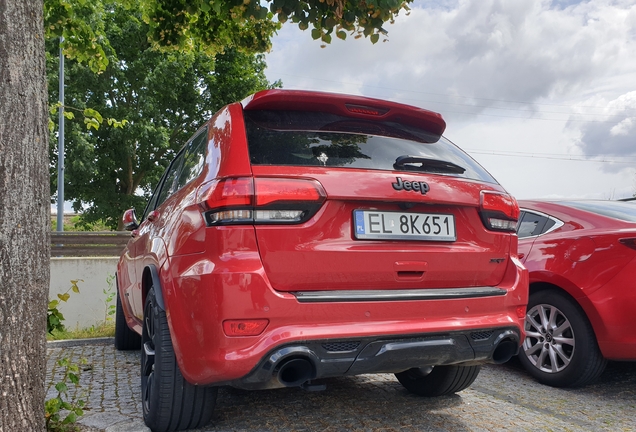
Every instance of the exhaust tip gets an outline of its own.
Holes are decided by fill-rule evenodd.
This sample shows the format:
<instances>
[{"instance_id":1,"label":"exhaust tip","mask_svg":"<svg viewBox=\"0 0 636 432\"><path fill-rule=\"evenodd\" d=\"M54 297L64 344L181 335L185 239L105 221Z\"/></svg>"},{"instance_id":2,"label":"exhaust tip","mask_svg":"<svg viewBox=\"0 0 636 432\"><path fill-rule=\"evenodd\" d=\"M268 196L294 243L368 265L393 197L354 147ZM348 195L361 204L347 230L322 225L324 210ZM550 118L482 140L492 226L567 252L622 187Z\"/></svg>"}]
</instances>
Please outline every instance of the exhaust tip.
<instances>
[{"instance_id":1,"label":"exhaust tip","mask_svg":"<svg viewBox=\"0 0 636 432\"><path fill-rule=\"evenodd\" d=\"M499 343L495 349L493 353L492 361L496 364L502 364L510 360L513 356L517 354L518 348L517 344L511 339L506 339Z\"/></svg>"},{"instance_id":2,"label":"exhaust tip","mask_svg":"<svg viewBox=\"0 0 636 432\"><path fill-rule=\"evenodd\" d=\"M287 387L295 387L300 386L313 378L314 372L313 365L309 360L302 358L294 358L283 363L278 370L277 378L280 383Z\"/></svg>"}]
</instances>

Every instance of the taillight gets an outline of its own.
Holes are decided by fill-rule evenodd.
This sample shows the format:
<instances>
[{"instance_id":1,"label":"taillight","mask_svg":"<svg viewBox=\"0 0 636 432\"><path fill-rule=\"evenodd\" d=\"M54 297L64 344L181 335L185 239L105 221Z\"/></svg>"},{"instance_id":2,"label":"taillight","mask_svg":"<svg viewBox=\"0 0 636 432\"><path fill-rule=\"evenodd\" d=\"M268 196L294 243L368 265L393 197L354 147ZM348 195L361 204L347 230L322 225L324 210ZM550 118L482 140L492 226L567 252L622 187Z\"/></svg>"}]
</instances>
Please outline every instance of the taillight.
<instances>
[{"instance_id":1,"label":"taillight","mask_svg":"<svg viewBox=\"0 0 636 432\"><path fill-rule=\"evenodd\" d=\"M253 205L254 191L253 178L245 177L247 178L231 178L213 181L209 186L205 193L204 202L207 208L212 211L206 213L206 218L209 224L232 223L243 223L253 221L252 210L249 208Z\"/></svg>"},{"instance_id":2,"label":"taillight","mask_svg":"<svg viewBox=\"0 0 636 432\"><path fill-rule=\"evenodd\" d=\"M515 199L511 196L505 193L490 191L481 191L480 202L480 214L485 227L491 230L500 231L515 232L520 212L519 207Z\"/></svg>"},{"instance_id":3,"label":"taillight","mask_svg":"<svg viewBox=\"0 0 636 432\"><path fill-rule=\"evenodd\" d=\"M209 225L252 223L300 223L305 221L315 214L327 197L321 184L315 180L305 179L257 177L241 177L224 179L212 182L202 190L202 202L206 210L206 219Z\"/></svg>"}]
</instances>

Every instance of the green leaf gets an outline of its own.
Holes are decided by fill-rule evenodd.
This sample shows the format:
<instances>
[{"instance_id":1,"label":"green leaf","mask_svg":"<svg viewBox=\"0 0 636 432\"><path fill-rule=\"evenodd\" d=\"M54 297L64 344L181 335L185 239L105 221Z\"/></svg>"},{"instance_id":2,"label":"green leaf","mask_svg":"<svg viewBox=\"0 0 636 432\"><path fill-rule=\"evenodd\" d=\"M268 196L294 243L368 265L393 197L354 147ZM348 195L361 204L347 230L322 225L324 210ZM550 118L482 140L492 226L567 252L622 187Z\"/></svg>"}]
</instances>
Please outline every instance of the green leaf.
<instances>
[{"instance_id":1,"label":"green leaf","mask_svg":"<svg viewBox=\"0 0 636 432\"><path fill-rule=\"evenodd\" d=\"M100 123L102 123L103 119L101 115L98 111L95 110L90 108L85 108L83 114L84 112L84 116L88 117L92 117Z\"/></svg>"},{"instance_id":2,"label":"green leaf","mask_svg":"<svg viewBox=\"0 0 636 432\"><path fill-rule=\"evenodd\" d=\"M328 44L330 44L332 40L332 36L329 34L323 34L321 40L322 38L322 41Z\"/></svg>"},{"instance_id":3,"label":"green leaf","mask_svg":"<svg viewBox=\"0 0 636 432\"><path fill-rule=\"evenodd\" d=\"M51 398L53 399L46 400L45 403L45 412L50 415L59 412L61 406L61 402L60 399L56 398Z\"/></svg>"},{"instance_id":4,"label":"green leaf","mask_svg":"<svg viewBox=\"0 0 636 432\"><path fill-rule=\"evenodd\" d=\"M336 32L336 35L339 39L344 40L346 39L347 35L345 31L341 30L340 30Z\"/></svg>"},{"instance_id":5,"label":"green leaf","mask_svg":"<svg viewBox=\"0 0 636 432\"><path fill-rule=\"evenodd\" d=\"M85 117L84 120L85 125L86 125L88 130L91 130L89 129L93 128L98 131L100 124L96 119L92 118Z\"/></svg>"},{"instance_id":6,"label":"green leaf","mask_svg":"<svg viewBox=\"0 0 636 432\"><path fill-rule=\"evenodd\" d=\"M63 393L64 393L68 391L68 389L67 385L63 382L60 382L55 385L55 388L58 392Z\"/></svg>"},{"instance_id":7,"label":"green leaf","mask_svg":"<svg viewBox=\"0 0 636 432\"><path fill-rule=\"evenodd\" d=\"M76 422L77 418L77 416L75 412L71 411L66 417L63 421L63 424L67 424Z\"/></svg>"},{"instance_id":8,"label":"green leaf","mask_svg":"<svg viewBox=\"0 0 636 432\"><path fill-rule=\"evenodd\" d=\"M314 40L316 40L322 37L322 33L321 29L314 28L311 32L311 35Z\"/></svg>"},{"instance_id":9,"label":"green leaf","mask_svg":"<svg viewBox=\"0 0 636 432\"><path fill-rule=\"evenodd\" d=\"M71 120L75 118L74 113L69 111L64 111L63 114L65 118Z\"/></svg>"},{"instance_id":10,"label":"green leaf","mask_svg":"<svg viewBox=\"0 0 636 432\"><path fill-rule=\"evenodd\" d=\"M64 294L57 294L57 296L61 301L66 302L70 298L70 294L66 293L62 293Z\"/></svg>"},{"instance_id":11,"label":"green leaf","mask_svg":"<svg viewBox=\"0 0 636 432\"><path fill-rule=\"evenodd\" d=\"M370 41L374 44L376 44L378 42L379 38L380 35L377 33L370 35Z\"/></svg>"}]
</instances>

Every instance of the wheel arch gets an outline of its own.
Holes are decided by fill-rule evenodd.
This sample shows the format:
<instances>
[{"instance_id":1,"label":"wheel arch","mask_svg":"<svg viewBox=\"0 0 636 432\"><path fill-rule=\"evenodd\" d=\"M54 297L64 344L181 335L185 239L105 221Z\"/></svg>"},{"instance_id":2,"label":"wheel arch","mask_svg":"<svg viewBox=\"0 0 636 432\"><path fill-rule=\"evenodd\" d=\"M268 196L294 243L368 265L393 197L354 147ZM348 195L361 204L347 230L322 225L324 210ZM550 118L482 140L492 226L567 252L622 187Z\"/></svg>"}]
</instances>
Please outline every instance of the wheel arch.
<instances>
[{"instance_id":1,"label":"wheel arch","mask_svg":"<svg viewBox=\"0 0 636 432\"><path fill-rule=\"evenodd\" d=\"M596 339L602 352L603 349L599 339L600 334L602 335L605 330L605 326L601 318L589 300L586 296L575 297L566 289L561 286L549 282L539 281L529 283L529 295L542 291L551 290L556 291L567 297L568 299L582 311L585 317L591 325Z\"/></svg>"},{"instance_id":2,"label":"wheel arch","mask_svg":"<svg viewBox=\"0 0 636 432\"><path fill-rule=\"evenodd\" d=\"M145 305L146 298L149 291L152 286L155 290L155 298L158 306L162 311L166 310L163 296L162 287L160 280L159 273L157 269L154 265L147 265L144 269L142 280L142 301Z\"/></svg>"}]
</instances>

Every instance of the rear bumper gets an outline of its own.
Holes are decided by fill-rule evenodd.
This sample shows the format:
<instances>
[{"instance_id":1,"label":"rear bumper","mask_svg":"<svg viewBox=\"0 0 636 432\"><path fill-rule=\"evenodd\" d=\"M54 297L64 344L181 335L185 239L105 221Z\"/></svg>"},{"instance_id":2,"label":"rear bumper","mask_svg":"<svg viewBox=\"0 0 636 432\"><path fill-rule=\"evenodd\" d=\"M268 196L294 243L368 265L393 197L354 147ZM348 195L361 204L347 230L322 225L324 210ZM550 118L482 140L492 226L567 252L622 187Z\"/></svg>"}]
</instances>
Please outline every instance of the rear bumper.
<instances>
[{"instance_id":1,"label":"rear bumper","mask_svg":"<svg viewBox=\"0 0 636 432\"><path fill-rule=\"evenodd\" d=\"M278 380L278 370L286 362L299 358L307 360L309 364L300 362L298 366L305 372L309 371L310 379L335 376L383 372L399 372L410 368L452 364L476 364L496 362L502 345L514 355L523 337L523 323L528 295L527 272L516 258L510 259L506 276L500 286L445 290L449 296L440 296L440 290L430 290L430 296L423 290L398 290L393 298L375 297L376 291L359 291L362 297L350 296L348 292L336 292L341 298L330 298L328 293L315 293L312 299L292 293L272 290L263 271L258 254L243 253L233 269L234 259L221 264L208 262L203 255L191 255L171 258L169 273L161 274L161 283L176 357L183 376L191 383L203 385L229 385L245 388L272 388L290 384ZM236 320L267 319L269 324L259 336L230 337L223 332L223 321ZM324 348L344 345L356 347L343 351Z\"/></svg>"},{"instance_id":2,"label":"rear bumper","mask_svg":"<svg viewBox=\"0 0 636 432\"><path fill-rule=\"evenodd\" d=\"M234 387L246 389L264 389L299 385L309 380L339 376L356 375L370 373L396 373L415 367L423 367L445 365L474 365L488 362L503 363L518 352L520 336L516 327L495 329L398 338L333 339L288 345L274 349L264 357L252 372L245 377L228 383Z\"/></svg>"}]
</instances>

